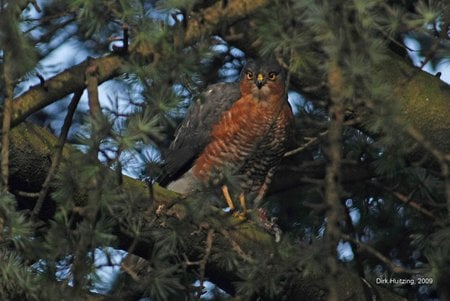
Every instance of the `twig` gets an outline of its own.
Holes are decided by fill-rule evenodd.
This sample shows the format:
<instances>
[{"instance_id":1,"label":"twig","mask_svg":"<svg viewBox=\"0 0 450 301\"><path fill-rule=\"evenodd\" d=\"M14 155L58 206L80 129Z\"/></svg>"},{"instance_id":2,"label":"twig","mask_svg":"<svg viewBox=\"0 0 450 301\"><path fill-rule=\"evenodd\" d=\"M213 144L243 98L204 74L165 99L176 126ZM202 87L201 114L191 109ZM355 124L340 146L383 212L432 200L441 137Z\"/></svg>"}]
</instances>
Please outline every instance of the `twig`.
<instances>
[{"instance_id":1,"label":"twig","mask_svg":"<svg viewBox=\"0 0 450 301\"><path fill-rule=\"evenodd\" d=\"M321 138L327 135L328 134L328 130L325 131L318 134L320 135L309 139L309 141L303 144L297 148L292 150L285 153L284 156L285 157L291 156L297 154L314 145L319 142L319 138Z\"/></svg>"},{"instance_id":2,"label":"twig","mask_svg":"<svg viewBox=\"0 0 450 301\"><path fill-rule=\"evenodd\" d=\"M121 40L124 42L123 43L122 47L117 46L113 45L112 48L113 52L119 54L128 54L129 50L129 25L126 23L125 22L122 26L123 32L123 38L119 38L109 39L112 41L117 40Z\"/></svg>"},{"instance_id":3,"label":"twig","mask_svg":"<svg viewBox=\"0 0 450 301\"><path fill-rule=\"evenodd\" d=\"M123 40L123 48L126 54L127 52L128 54L129 40L129 25L126 23L124 23L122 29L123 27L123 35L124 33Z\"/></svg>"},{"instance_id":4,"label":"twig","mask_svg":"<svg viewBox=\"0 0 450 301\"><path fill-rule=\"evenodd\" d=\"M101 107L100 105L98 93L98 83L99 85L98 76L98 67L94 61L90 60L88 63L88 66L86 70L86 83L88 95L88 102L91 116L95 122L100 122L102 115Z\"/></svg>"},{"instance_id":5,"label":"twig","mask_svg":"<svg viewBox=\"0 0 450 301\"><path fill-rule=\"evenodd\" d=\"M69 105L66 117L65 118L57 144L57 148L46 178L39 193L39 196L33 209L32 214L34 216L40 213L41 208L50 188L50 184L53 179L55 175L62 157L63 150L73 118L77 106L84 91L80 90L75 92Z\"/></svg>"},{"instance_id":6,"label":"twig","mask_svg":"<svg viewBox=\"0 0 450 301\"><path fill-rule=\"evenodd\" d=\"M138 282L140 281L140 277L139 276L132 267L128 266L127 264L122 262L120 265L121 269L129 275L131 276L131 277L134 281Z\"/></svg>"},{"instance_id":7,"label":"twig","mask_svg":"<svg viewBox=\"0 0 450 301\"><path fill-rule=\"evenodd\" d=\"M354 259L356 266L357 271L360 277L363 279L365 278L364 268L360 254L359 249L358 251L357 246L354 241L350 241L350 245L354 255ZM349 208L343 204L343 207L345 211L345 216L346 232L353 237L358 237L356 231L356 230L353 224Z\"/></svg>"},{"instance_id":8,"label":"twig","mask_svg":"<svg viewBox=\"0 0 450 301\"><path fill-rule=\"evenodd\" d=\"M422 70L428 62L430 62L435 56L440 43L439 44L439 40L433 40L433 42L425 58L419 67L420 70Z\"/></svg>"},{"instance_id":9,"label":"twig","mask_svg":"<svg viewBox=\"0 0 450 301\"><path fill-rule=\"evenodd\" d=\"M206 243L205 253L201 261L200 262L200 267L199 265L200 271L200 283L198 293L198 298L200 298L203 292L203 287L205 279L205 275L206 265L210 255L213 243L214 229L210 228L212 229L209 229L207 234Z\"/></svg>"},{"instance_id":10,"label":"twig","mask_svg":"<svg viewBox=\"0 0 450 301\"><path fill-rule=\"evenodd\" d=\"M419 131L411 126L406 127L406 132L414 139L419 143L436 158L440 166L442 175L444 179L445 187L445 192L447 204L447 213L449 221L450 219L450 168L449 164L450 160L450 156L443 153L439 150Z\"/></svg>"},{"instance_id":11,"label":"twig","mask_svg":"<svg viewBox=\"0 0 450 301\"><path fill-rule=\"evenodd\" d=\"M406 128L406 132L414 139L419 143L435 157L440 164L448 164L450 161L450 157L443 153L439 150L419 131L415 128L410 126Z\"/></svg>"},{"instance_id":12,"label":"twig","mask_svg":"<svg viewBox=\"0 0 450 301\"><path fill-rule=\"evenodd\" d=\"M38 72L36 72L36 76L37 76L40 82L40 86L45 89L46 89L45 84L45 78Z\"/></svg>"},{"instance_id":13,"label":"twig","mask_svg":"<svg viewBox=\"0 0 450 301\"><path fill-rule=\"evenodd\" d=\"M410 269L402 267L396 264L373 247L367 244L358 241L349 235L345 234L341 234L342 239L355 243L357 247L361 248L368 252L377 258L382 262L386 264L392 272L397 273L419 274L424 272L424 270L416 269Z\"/></svg>"},{"instance_id":14,"label":"twig","mask_svg":"<svg viewBox=\"0 0 450 301\"><path fill-rule=\"evenodd\" d=\"M418 202L413 200L409 197L399 192L395 191L391 191L392 194L399 200L413 208L430 218L434 221L436 221L436 217L428 210L422 207Z\"/></svg>"},{"instance_id":15,"label":"twig","mask_svg":"<svg viewBox=\"0 0 450 301\"><path fill-rule=\"evenodd\" d=\"M39 196L39 192L29 192L18 190L14 190L13 193L15 195L31 198L38 198Z\"/></svg>"},{"instance_id":16,"label":"twig","mask_svg":"<svg viewBox=\"0 0 450 301\"><path fill-rule=\"evenodd\" d=\"M4 104L3 115L1 146L1 175L2 179L1 184L2 184L1 191L4 193L8 192L9 188L8 177L9 179L9 134L11 125L12 105L14 84L13 83L11 65L12 61L12 57L9 53L4 55L3 70L3 74L5 90L5 100Z\"/></svg>"},{"instance_id":17,"label":"twig","mask_svg":"<svg viewBox=\"0 0 450 301\"><path fill-rule=\"evenodd\" d=\"M183 253L182 256L183 254L184 262L182 264L187 267L188 266L199 266L201 264L201 260L193 261L190 260L187 256L187 255Z\"/></svg>"},{"instance_id":18,"label":"twig","mask_svg":"<svg viewBox=\"0 0 450 301\"><path fill-rule=\"evenodd\" d=\"M30 1L32 5L33 5L37 12L41 13L42 11L42 10L36 0L32 0Z\"/></svg>"},{"instance_id":19,"label":"twig","mask_svg":"<svg viewBox=\"0 0 450 301\"><path fill-rule=\"evenodd\" d=\"M379 188L381 188L391 193L399 200L405 204L418 211L428 217L432 220L441 224L433 214L432 212L426 209L421 206L419 201L412 200L410 196L407 196L401 193L383 185L375 182L371 182L371 184Z\"/></svg>"},{"instance_id":20,"label":"twig","mask_svg":"<svg viewBox=\"0 0 450 301\"><path fill-rule=\"evenodd\" d=\"M246 254L239 245L230 235L228 231L224 229L223 228L220 232L230 243L232 247L233 250L236 251L241 258L250 263L254 263L255 262L253 258Z\"/></svg>"}]
</instances>

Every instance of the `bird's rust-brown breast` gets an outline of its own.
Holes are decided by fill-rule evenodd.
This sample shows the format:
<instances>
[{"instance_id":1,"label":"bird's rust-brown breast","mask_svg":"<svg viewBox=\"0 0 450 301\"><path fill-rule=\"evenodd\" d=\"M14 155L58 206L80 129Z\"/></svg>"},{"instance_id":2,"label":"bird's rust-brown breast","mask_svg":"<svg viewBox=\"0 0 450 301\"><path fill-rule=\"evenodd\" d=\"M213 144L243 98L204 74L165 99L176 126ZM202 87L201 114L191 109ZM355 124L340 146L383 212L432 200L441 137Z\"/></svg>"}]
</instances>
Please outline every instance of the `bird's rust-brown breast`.
<instances>
[{"instance_id":1,"label":"bird's rust-brown breast","mask_svg":"<svg viewBox=\"0 0 450 301\"><path fill-rule=\"evenodd\" d=\"M195 176L206 182L222 169L229 168L239 176L248 178L243 180L248 182L250 178L252 182L248 186L258 187L263 184L265 176L272 166L278 163L284 153L289 129L293 119L292 112L288 103L281 94L275 93L263 100L255 99L249 92L236 102L231 109L223 114L218 124L214 126L211 135L211 141L200 155L194 164L193 171ZM244 190L246 185L241 185Z\"/></svg>"}]
</instances>

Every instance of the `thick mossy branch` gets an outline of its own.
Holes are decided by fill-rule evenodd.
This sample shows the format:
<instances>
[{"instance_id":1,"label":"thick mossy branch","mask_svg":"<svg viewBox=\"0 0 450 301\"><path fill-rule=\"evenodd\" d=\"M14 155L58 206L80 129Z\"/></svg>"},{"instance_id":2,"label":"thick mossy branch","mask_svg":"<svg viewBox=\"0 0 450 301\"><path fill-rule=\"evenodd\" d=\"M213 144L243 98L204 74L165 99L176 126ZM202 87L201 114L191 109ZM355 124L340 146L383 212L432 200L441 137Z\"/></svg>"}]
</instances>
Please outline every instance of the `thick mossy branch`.
<instances>
[{"instance_id":1,"label":"thick mossy branch","mask_svg":"<svg viewBox=\"0 0 450 301\"><path fill-rule=\"evenodd\" d=\"M232 23L246 16L267 5L271 1L263 0L232 0L230 1L218 1L213 5L197 13L190 16L185 36L185 41L189 43L200 36L209 35L215 32L218 28L222 27L224 21L228 24Z\"/></svg>"},{"instance_id":2,"label":"thick mossy branch","mask_svg":"<svg viewBox=\"0 0 450 301\"><path fill-rule=\"evenodd\" d=\"M36 86L32 87L25 93L15 98L12 108L12 124L16 125L33 113L38 111L48 105L63 98L68 95L77 91L84 90L86 86L85 79L85 74L90 62L94 60L98 67L98 80L100 84L121 74L121 69L124 63L124 59L116 55L109 55L96 59L89 59L60 73L44 82Z\"/></svg>"},{"instance_id":3,"label":"thick mossy branch","mask_svg":"<svg viewBox=\"0 0 450 301\"><path fill-rule=\"evenodd\" d=\"M395 91L394 89L395 97L399 101L404 121L418 130L440 151L449 154L450 152L450 86L438 78L411 66L409 63L399 58L394 57L383 65L383 74L385 74L387 82L394 83Z\"/></svg>"},{"instance_id":4,"label":"thick mossy branch","mask_svg":"<svg viewBox=\"0 0 450 301\"><path fill-rule=\"evenodd\" d=\"M155 218L155 211L159 207L164 219L169 219L173 222L182 224L186 235L193 238L194 233L201 238L185 240L190 244L185 250L192 250L189 256L197 257L196 251L202 248L203 237L210 228L216 232L214 246L223 246L223 250L219 248L213 248L206 270L207 277L233 294L235 289L229 284L241 279L237 271L227 269L216 258L220 258L220 253L227 249L237 253L237 258L245 265L254 264L254 255L260 252L283 261L291 256L301 256L300 249L287 240L282 241L282 246L275 243L274 238L270 235L260 226L251 220L242 221L218 209L210 208L208 214L198 217L191 213L196 211L195 200L180 200L179 195L154 184L153 189L153 202L146 202L148 208L136 208L136 214L147 214L149 220ZM11 187L21 202L29 202L29 207L33 207L33 198L21 198L21 192L33 193L39 191L47 173L54 150L57 145L57 139L45 129L23 122L11 131ZM326 293L327 287L323 280L325 276L319 270L318 274L301 276L289 293L292 296L310 296L309 300L320 300ZM341 300L353 295L355 299L362 300L364 291L358 276L349 270L342 268L340 280L338 286L342 293ZM142 195L147 201L150 197L150 190L147 184L125 176L123 186L124 191L131 191L136 195ZM133 238L117 229L116 235L119 239L119 244L123 249L127 250L133 242ZM155 242L138 242L142 245L134 250L140 256L147 256ZM80 155L79 151L67 145L63 152L63 162ZM388 296L385 300L403 300L382 287L377 289L378 293ZM297 275L302 275L300 270ZM51 215L44 218L52 218Z\"/></svg>"},{"instance_id":5,"label":"thick mossy branch","mask_svg":"<svg viewBox=\"0 0 450 301\"><path fill-rule=\"evenodd\" d=\"M11 189L31 193L39 191L44 180L58 142L56 137L46 130L38 126L28 123L21 123L12 130L11 135L11 171L10 176L16 184ZM132 190L139 190L148 197L150 192L147 185L143 182L124 176L125 185ZM178 194L174 193L155 185L153 192L155 198L163 200L172 199ZM73 156L75 152L80 152L69 145L66 145L63 150L62 158L62 164Z\"/></svg>"}]
</instances>

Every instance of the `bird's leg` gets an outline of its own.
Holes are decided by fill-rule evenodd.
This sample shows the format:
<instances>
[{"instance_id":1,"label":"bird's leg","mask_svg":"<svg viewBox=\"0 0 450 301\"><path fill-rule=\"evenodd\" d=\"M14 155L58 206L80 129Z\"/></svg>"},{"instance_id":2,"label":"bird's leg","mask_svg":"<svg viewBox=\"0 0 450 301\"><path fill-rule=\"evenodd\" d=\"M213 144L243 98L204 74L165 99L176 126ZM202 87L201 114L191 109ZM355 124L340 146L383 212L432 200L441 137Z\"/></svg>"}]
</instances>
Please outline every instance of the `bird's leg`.
<instances>
[{"instance_id":1,"label":"bird's leg","mask_svg":"<svg viewBox=\"0 0 450 301\"><path fill-rule=\"evenodd\" d=\"M277 223L277 218L270 216L265 209L261 207L261 203L263 198L267 191L272 179L275 169L276 168L271 168L268 173L266 177L264 182L258 191L258 193L254 201L255 205L255 209L257 207L259 220L262 225L268 232L272 233L275 237L276 242L279 242L281 239L282 231Z\"/></svg>"},{"instance_id":2,"label":"bird's leg","mask_svg":"<svg viewBox=\"0 0 450 301\"><path fill-rule=\"evenodd\" d=\"M221 188L225 199L230 209L233 213L233 215L234 215L241 219L245 219L246 217L246 210L247 212L245 198L243 193L239 194L239 199L243 212L244 213L240 213L236 212L234 204L230 194L227 186L223 185Z\"/></svg>"},{"instance_id":3,"label":"bird's leg","mask_svg":"<svg viewBox=\"0 0 450 301\"><path fill-rule=\"evenodd\" d=\"M243 193L241 192L239 196L239 199L242 210L244 215L248 214L247 213L247 209L245 197Z\"/></svg>"},{"instance_id":4,"label":"bird's leg","mask_svg":"<svg viewBox=\"0 0 450 301\"><path fill-rule=\"evenodd\" d=\"M261 206L261 202L268 189L275 171L275 168L271 168L266 176L264 181L260 188L259 187L258 193L254 201L254 204L255 208L259 208Z\"/></svg>"},{"instance_id":5,"label":"bird's leg","mask_svg":"<svg viewBox=\"0 0 450 301\"><path fill-rule=\"evenodd\" d=\"M228 206L232 212L233 211L235 210L235 207L230 195L227 185L223 185L221 188L223 194Z\"/></svg>"}]
</instances>

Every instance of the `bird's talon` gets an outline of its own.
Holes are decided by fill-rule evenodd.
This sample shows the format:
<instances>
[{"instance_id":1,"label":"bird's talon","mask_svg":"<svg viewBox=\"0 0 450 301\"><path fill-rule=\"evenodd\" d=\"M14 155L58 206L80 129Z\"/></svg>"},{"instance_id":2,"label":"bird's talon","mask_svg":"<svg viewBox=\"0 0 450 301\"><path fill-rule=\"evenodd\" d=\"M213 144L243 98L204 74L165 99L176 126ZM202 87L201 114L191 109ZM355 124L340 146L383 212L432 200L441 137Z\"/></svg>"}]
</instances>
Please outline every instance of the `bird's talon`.
<instances>
[{"instance_id":1,"label":"bird's talon","mask_svg":"<svg viewBox=\"0 0 450 301\"><path fill-rule=\"evenodd\" d=\"M271 217L269 221L269 217L267 213L264 209L260 208L258 208L258 214L259 220L265 230L275 236L275 240L277 243L281 241L282 230L281 229L276 222L277 222L277 218L275 217Z\"/></svg>"},{"instance_id":2,"label":"bird's talon","mask_svg":"<svg viewBox=\"0 0 450 301\"><path fill-rule=\"evenodd\" d=\"M246 212L242 212L237 210L232 210L232 213L233 217L237 218L242 221L246 220L247 218L247 214Z\"/></svg>"}]
</instances>

